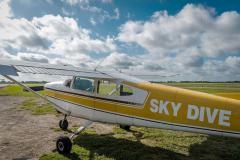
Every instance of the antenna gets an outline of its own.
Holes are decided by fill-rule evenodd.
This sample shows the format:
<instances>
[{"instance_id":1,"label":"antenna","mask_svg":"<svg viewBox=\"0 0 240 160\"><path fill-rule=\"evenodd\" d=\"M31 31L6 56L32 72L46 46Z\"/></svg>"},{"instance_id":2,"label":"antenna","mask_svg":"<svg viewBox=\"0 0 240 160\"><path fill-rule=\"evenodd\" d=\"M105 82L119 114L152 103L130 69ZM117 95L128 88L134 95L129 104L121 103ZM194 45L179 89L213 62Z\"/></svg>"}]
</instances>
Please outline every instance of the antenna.
<instances>
[{"instance_id":1,"label":"antenna","mask_svg":"<svg viewBox=\"0 0 240 160\"><path fill-rule=\"evenodd\" d=\"M97 69L107 57L104 58L98 63L94 69L94 71L97 71Z\"/></svg>"}]
</instances>

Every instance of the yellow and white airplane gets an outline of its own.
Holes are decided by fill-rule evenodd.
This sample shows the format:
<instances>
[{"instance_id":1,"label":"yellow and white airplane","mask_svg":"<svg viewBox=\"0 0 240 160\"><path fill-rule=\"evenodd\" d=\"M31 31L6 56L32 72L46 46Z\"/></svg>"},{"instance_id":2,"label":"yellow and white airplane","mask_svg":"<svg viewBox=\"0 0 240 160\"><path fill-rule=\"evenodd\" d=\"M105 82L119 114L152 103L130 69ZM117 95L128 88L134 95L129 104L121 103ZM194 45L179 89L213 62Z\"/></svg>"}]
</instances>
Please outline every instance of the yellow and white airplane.
<instances>
[{"instance_id":1,"label":"yellow and white airplane","mask_svg":"<svg viewBox=\"0 0 240 160\"><path fill-rule=\"evenodd\" d=\"M81 132L93 122L99 122L119 124L125 129L129 129L130 126L139 126L177 130L232 137L240 137L240 101L221 97L213 95L159 84L155 84L130 76L119 73L113 73L97 71L83 70L76 67L25 62L5 60L0 60L0 74L12 81L20 85L44 99L54 104L57 110L65 114L64 119L59 122L59 126L63 129L67 129L68 125L67 116L79 117L87 119L86 123L82 126L70 137L62 137L58 138L56 145L58 152L62 154L66 154L70 152L72 147L72 139ZM12 76L17 76L19 72L26 73L55 75L70 76L74 78L63 81L48 83L44 86L46 95L42 96L23 84L15 80Z\"/></svg>"}]
</instances>

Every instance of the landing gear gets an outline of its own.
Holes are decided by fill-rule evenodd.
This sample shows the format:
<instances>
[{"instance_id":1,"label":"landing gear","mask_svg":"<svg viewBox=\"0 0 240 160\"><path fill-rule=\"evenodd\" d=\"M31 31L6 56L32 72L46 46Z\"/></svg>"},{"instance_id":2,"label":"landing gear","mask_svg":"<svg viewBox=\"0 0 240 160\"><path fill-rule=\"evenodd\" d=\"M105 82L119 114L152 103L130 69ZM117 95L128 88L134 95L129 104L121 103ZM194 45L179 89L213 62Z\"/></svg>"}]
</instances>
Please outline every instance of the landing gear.
<instances>
[{"instance_id":1,"label":"landing gear","mask_svg":"<svg viewBox=\"0 0 240 160\"><path fill-rule=\"evenodd\" d=\"M73 140L75 136L79 135L82 131L92 124L92 121L88 121L88 119L84 124L83 126L79 127L77 131L70 136L70 138L65 136L63 137L59 137L56 143L56 145L58 153L63 154L69 154L71 152L72 144L71 140Z\"/></svg>"},{"instance_id":2,"label":"landing gear","mask_svg":"<svg viewBox=\"0 0 240 160\"><path fill-rule=\"evenodd\" d=\"M69 154L71 151L72 147L72 143L70 139L71 138L69 138L65 136L61 137L60 136L57 140L56 145L57 151L61 154Z\"/></svg>"},{"instance_id":3,"label":"landing gear","mask_svg":"<svg viewBox=\"0 0 240 160\"><path fill-rule=\"evenodd\" d=\"M64 130L67 130L68 128L68 122L66 118L68 116L65 115L63 120L60 120L59 123L59 127Z\"/></svg>"},{"instance_id":4,"label":"landing gear","mask_svg":"<svg viewBox=\"0 0 240 160\"><path fill-rule=\"evenodd\" d=\"M85 121L84 125L78 128L77 131L70 136L70 139L73 139L75 135L76 137L78 135L83 131L94 122L88 120L86 121Z\"/></svg>"},{"instance_id":5,"label":"landing gear","mask_svg":"<svg viewBox=\"0 0 240 160\"><path fill-rule=\"evenodd\" d=\"M126 131L130 131L130 127L132 126L124 125L120 125L120 128L126 130Z\"/></svg>"}]
</instances>

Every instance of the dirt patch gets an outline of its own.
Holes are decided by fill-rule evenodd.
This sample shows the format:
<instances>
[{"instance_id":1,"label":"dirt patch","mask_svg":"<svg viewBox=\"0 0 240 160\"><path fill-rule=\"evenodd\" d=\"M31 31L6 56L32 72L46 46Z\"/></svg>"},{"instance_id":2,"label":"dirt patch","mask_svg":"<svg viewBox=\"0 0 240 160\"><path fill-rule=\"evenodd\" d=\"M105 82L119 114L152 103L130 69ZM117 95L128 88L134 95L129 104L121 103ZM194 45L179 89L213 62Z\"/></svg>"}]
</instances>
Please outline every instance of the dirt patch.
<instances>
[{"instance_id":1,"label":"dirt patch","mask_svg":"<svg viewBox=\"0 0 240 160\"><path fill-rule=\"evenodd\" d=\"M36 159L43 154L50 152L55 149L55 142L57 137L63 134L63 132L57 132L52 128L58 128L58 123L62 116L57 117L57 116L49 114L47 115L33 115L28 111L20 111L17 109L21 103L28 98L24 97L18 97L2 96L0 99L0 114L1 112L0 121L0 159ZM112 132L112 126L103 124L95 123L90 127L98 133L101 134ZM68 117L68 120L71 126L78 126L84 121L83 119Z\"/></svg>"}]
</instances>

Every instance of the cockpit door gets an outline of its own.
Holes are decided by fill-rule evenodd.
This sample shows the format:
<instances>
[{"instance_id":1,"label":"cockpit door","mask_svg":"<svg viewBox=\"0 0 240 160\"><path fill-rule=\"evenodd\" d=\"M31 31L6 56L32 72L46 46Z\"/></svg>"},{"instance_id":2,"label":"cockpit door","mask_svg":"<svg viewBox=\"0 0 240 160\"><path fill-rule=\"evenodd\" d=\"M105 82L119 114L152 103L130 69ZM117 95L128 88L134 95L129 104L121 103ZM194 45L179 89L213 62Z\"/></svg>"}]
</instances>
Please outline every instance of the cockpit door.
<instances>
[{"instance_id":1,"label":"cockpit door","mask_svg":"<svg viewBox=\"0 0 240 160\"><path fill-rule=\"evenodd\" d=\"M71 102L73 102L71 105L70 109L71 115L78 117L80 117L92 120L94 115L94 94L95 80L90 78L81 77L77 76L79 77L74 77L73 84L72 82L71 89L71 97L69 97Z\"/></svg>"},{"instance_id":2,"label":"cockpit door","mask_svg":"<svg viewBox=\"0 0 240 160\"><path fill-rule=\"evenodd\" d=\"M95 120L98 121L112 123L117 123L116 118L116 106L115 101L112 97L114 96L110 95L113 90L117 87L115 83L113 81L107 80L98 80L97 84L96 85L96 89L94 103L95 108L94 115Z\"/></svg>"}]
</instances>

